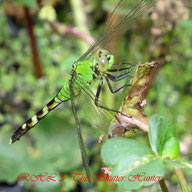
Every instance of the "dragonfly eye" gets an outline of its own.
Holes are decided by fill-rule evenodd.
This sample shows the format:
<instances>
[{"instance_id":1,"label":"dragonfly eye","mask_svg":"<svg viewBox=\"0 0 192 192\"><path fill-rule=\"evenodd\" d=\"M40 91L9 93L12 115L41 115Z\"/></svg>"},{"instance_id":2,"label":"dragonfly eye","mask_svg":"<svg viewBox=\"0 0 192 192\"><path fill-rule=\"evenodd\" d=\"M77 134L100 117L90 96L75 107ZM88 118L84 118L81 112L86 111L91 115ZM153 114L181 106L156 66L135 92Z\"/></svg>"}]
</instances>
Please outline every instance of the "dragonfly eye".
<instances>
[{"instance_id":1,"label":"dragonfly eye","mask_svg":"<svg viewBox=\"0 0 192 192\"><path fill-rule=\"evenodd\" d=\"M100 72L106 72L108 68L108 64L109 64L108 60L106 56L103 56L99 58L99 61L98 68Z\"/></svg>"}]
</instances>

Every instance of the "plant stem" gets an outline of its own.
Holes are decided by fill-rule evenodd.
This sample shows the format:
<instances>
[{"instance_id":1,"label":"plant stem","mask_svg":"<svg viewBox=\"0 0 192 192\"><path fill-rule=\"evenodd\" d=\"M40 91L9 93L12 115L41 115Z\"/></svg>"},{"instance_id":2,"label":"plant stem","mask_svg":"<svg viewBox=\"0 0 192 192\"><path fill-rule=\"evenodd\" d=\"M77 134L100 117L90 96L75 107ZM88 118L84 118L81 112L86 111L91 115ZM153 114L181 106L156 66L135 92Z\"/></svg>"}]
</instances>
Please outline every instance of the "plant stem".
<instances>
[{"instance_id":1,"label":"plant stem","mask_svg":"<svg viewBox=\"0 0 192 192\"><path fill-rule=\"evenodd\" d=\"M81 32L78 28L70 26L68 26L64 24L62 24L56 21L50 23L54 30L58 33L64 35L72 35L77 37L85 41L90 44L92 44L94 42L94 38L90 35L84 32Z\"/></svg>"},{"instance_id":2,"label":"plant stem","mask_svg":"<svg viewBox=\"0 0 192 192\"><path fill-rule=\"evenodd\" d=\"M38 6L40 9L42 6L42 1L41 0L37 0Z\"/></svg>"},{"instance_id":3,"label":"plant stem","mask_svg":"<svg viewBox=\"0 0 192 192\"><path fill-rule=\"evenodd\" d=\"M189 191L185 178L183 173L181 169L182 168L174 167L175 169L175 171L177 175L179 182L182 192L189 192Z\"/></svg>"},{"instance_id":4,"label":"plant stem","mask_svg":"<svg viewBox=\"0 0 192 192\"><path fill-rule=\"evenodd\" d=\"M27 24L27 28L31 44L31 49L33 60L33 62L35 74L36 77L39 78L43 76L43 71L39 60L39 56L37 47L36 42L36 38L34 34L33 27L33 22L28 8L25 8L25 12Z\"/></svg>"},{"instance_id":5,"label":"plant stem","mask_svg":"<svg viewBox=\"0 0 192 192\"><path fill-rule=\"evenodd\" d=\"M89 31L87 27L87 22L85 13L83 8L84 6L82 0L72 0L70 1L74 16L75 25L78 27L80 31L85 33L88 34L89 34ZM81 41L81 48L82 52L83 52L87 50L89 45L86 43Z\"/></svg>"},{"instance_id":6,"label":"plant stem","mask_svg":"<svg viewBox=\"0 0 192 192\"><path fill-rule=\"evenodd\" d=\"M169 191L165 182L165 179L164 178L160 180L159 183L161 188L163 192L169 192Z\"/></svg>"}]
</instances>

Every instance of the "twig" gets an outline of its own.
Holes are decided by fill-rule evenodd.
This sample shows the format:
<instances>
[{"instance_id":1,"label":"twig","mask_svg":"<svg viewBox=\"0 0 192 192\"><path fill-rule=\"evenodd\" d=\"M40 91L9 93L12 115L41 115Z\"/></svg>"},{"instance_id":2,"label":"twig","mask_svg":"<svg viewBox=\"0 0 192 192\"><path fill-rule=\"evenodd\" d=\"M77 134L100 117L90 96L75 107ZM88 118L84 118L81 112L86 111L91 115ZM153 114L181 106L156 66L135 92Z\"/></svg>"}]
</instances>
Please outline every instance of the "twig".
<instances>
[{"instance_id":1,"label":"twig","mask_svg":"<svg viewBox=\"0 0 192 192\"><path fill-rule=\"evenodd\" d=\"M111 135L112 137L116 136L120 136L124 135L125 131L125 127L127 131L128 130L134 128L138 128L146 132L148 132L148 128L149 120L145 114L144 115L143 110L145 106L147 93L152 83L155 74L159 66L158 62L152 61L154 62L142 64L138 64L134 78L131 81L131 86L128 91L121 108L120 110L124 115L123 115L119 113L116 117L120 122L120 123L124 128L115 125L113 129L112 130Z\"/></svg>"},{"instance_id":2,"label":"twig","mask_svg":"<svg viewBox=\"0 0 192 192\"><path fill-rule=\"evenodd\" d=\"M25 12L27 24L27 28L31 44L31 48L33 59L33 60L35 75L38 79L39 78L43 76L43 71L39 60L39 56L37 47L36 42L36 38L34 34L33 27L33 22L28 8L25 8Z\"/></svg>"},{"instance_id":3,"label":"twig","mask_svg":"<svg viewBox=\"0 0 192 192\"><path fill-rule=\"evenodd\" d=\"M182 192L189 192L189 191L186 180L183 173L181 168L175 167L174 167L176 174L178 178L179 182Z\"/></svg>"},{"instance_id":4,"label":"twig","mask_svg":"<svg viewBox=\"0 0 192 192\"><path fill-rule=\"evenodd\" d=\"M58 33L64 35L69 35L67 34L75 36L89 43L90 44L92 44L94 42L94 38L90 35L86 33L79 30L78 28L70 26L65 25L55 21L50 23L54 30Z\"/></svg>"},{"instance_id":5,"label":"twig","mask_svg":"<svg viewBox=\"0 0 192 192\"><path fill-rule=\"evenodd\" d=\"M169 192L169 191L165 182L165 179L164 178L160 180L159 183L161 188L163 192Z\"/></svg>"},{"instance_id":6,"label":"twig","mask_svg":"<svg viewBox=\"0 0 192 192\"><path fill-rule=\"evenodd\" d=\"M149 120L145 114L144 115L143 110L145 106L145 101L147 94L148 91L152 83L154 76L157 71L159 67L159 63L155 61L154 61L150 63L139 64L136 70L136 74L132 80L131 81L131 86L127 93L127 94L122 105L121 110L122 113L127 115L127 117L120 114L118 116L122 123L127 124L127 126L133 127L133 126L143 130L143 131L148 132L148 128Z\"/></svg>"},{"instance_id":7,"label":"twig","mask_svg":"<svg viewBox=\"0 0 192 192\"><path fill-rule=\"evenodd\" d=\"M40 9L42 6L42 0L37 0L38 6Z\"/></svg>"},{"instance_id":8,"label":"twig","mask_svg":"<svg viewBox=\"0 0 192 192\"><path fill-rule=\"evenodd\" d=\"M119 114L117 116L124 128L125 127L131 127L136 126L136 127L141 129L146 132L148 132L148 124L146 124L137 119L133 117L123 116L125 115Z\"/></svg>"}]
</instances>

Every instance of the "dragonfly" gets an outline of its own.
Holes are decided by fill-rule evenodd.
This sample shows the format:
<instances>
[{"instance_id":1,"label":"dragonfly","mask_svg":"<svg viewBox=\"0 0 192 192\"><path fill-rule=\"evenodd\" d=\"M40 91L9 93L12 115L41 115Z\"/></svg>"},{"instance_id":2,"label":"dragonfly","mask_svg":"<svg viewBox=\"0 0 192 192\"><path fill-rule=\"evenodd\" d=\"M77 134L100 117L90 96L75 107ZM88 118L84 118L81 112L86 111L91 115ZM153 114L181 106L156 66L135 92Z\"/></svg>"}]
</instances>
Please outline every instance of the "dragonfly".
<instances>
[{"instance_id":1,"label":"dragonfly","mask_svg":"<svg viewBox=\"0 0 192 192\"><path fill-rule=\"evenodd\" d=\"M150 9L154 4L155 0L141 0L137 1L125 0L120 0L113 10L102 31L96 41L92 45L78 60L73 63L69 81L63 85L63 86L54 98L44 107L31 118L28 120L15 131L10 140L11 144L18 140L32 128L51 111L61 104L70 100L77 130L83 165L89 180L91 183L91 176L89 168L89 161L86 152L80 127L80 123L77 114L76 108L77 102L82 108L86 114L86 116L98 128L105 128L110 125L111 118L114 114L121 113L120 111L110 108L101 102L99 97L105 81L111 93L115 94L128 85L124 84L115 90L111 85L111 82L117 83L118 82L129 77L131 70L134 65L130 63L116 63L114 54L111 54L108 50L110 47L112 41L117 37L129 29L131 25ZM95 94L90 87L96 81L99 83ZM127 6L130 2L135 4L132 9ZM115 17L121 13L121 18Z\"/></svg>"}]
</instances>

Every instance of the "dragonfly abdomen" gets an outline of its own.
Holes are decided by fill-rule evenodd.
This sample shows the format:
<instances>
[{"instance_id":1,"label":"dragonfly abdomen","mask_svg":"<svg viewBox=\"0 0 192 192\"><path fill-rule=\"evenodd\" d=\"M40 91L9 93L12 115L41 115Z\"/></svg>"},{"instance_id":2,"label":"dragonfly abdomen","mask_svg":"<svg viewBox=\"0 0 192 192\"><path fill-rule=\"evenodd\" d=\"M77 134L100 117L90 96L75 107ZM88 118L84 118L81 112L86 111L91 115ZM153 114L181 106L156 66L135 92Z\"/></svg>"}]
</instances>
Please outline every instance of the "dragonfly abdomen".
<instances>
[{"instance_id":1,"label":"dragonfly abdomen","mask_svg":"<svg viewBox=\"0 0 192 192\"><path fill-rule=\"evenodd\" d=\"M63 92L66 91L64 88L64 86L55 97L43 108L38 112L31 118L28 120L21 126L16 130L11 138L10 143L14 143L15 141L20 139L20 137L24 135L32 128L51 111L57 107L61 103L70 99L70 94L66 93Z\"/></svg>"},{"instance_id":2,"label":"dragonfly abdomen","mask_svg":"<svg viewBox=\"0 0 192 192\"><path fill-rule=\"evenodd\" d=\"M51 111L57 107L57 106L63 102L64 102L70 99L70 91L69 86L67 83L58 93L47 105L38 112L31 118L28 120L21 126L16 130L11 138L10 143L14 143L15 141L20 139L20 137L24 135L32 128L42 119Z\"/></svg>"},{"instance_id":3,"label":"dragonfly abdomen","mask_svg":"<svg viewBox=\"0 0 192 192\"><path fill-rule=\"evenodd\" d=\"M55 98L56 101L59 102L63 102L70 99L71 98L70 95L70 89L68 84L65 84L61 90L60 90Z\"/></svg>"}]
</instances>

